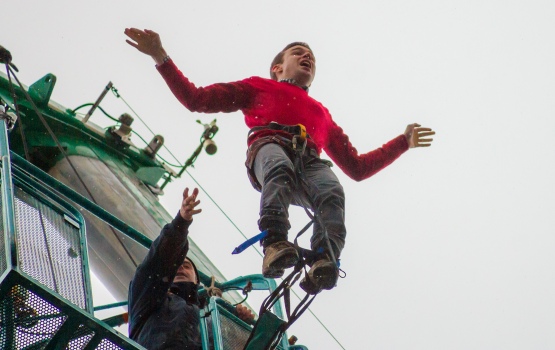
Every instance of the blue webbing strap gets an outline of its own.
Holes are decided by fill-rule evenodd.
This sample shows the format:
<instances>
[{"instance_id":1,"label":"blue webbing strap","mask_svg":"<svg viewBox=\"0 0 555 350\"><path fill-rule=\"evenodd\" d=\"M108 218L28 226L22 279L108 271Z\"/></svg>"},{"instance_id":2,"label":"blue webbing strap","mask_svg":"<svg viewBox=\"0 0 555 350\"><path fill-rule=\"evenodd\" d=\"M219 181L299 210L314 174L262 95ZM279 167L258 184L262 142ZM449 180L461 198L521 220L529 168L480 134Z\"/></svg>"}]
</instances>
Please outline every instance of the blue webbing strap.
<instances>
[{"instance_id":1,"label":"blue webbing strap","mask_svg":"<svg viewBox=\"0 0 555 350\"><path fill-rule=\"evenodd\" d=\"M233 254L238 254L240 253L250 246L266 237L268 234L268 230L264 230L264 231L249 239L235 248L232 253Z\"/></svg>"}]
</instances>

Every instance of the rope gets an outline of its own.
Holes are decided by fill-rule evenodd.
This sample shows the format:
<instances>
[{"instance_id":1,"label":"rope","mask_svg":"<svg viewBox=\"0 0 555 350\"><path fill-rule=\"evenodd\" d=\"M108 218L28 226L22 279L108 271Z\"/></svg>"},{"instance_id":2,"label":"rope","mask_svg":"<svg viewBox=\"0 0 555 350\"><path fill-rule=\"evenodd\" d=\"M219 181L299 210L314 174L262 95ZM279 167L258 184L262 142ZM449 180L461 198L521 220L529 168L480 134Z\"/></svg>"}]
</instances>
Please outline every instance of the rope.
<instances>
[{"instance_id":1,"label":"rope","mask_svg":"<svg viewBox=\"0 0 555 350\"><path fill-rule=\"evenodd\" d=\"M217 288L215 285L215 276L211 276L211 283L210 287L205 288L206 292L209 297L213 297L213 296L221 298L223 294L221 289Z\"/></svg>"}]
</instances>

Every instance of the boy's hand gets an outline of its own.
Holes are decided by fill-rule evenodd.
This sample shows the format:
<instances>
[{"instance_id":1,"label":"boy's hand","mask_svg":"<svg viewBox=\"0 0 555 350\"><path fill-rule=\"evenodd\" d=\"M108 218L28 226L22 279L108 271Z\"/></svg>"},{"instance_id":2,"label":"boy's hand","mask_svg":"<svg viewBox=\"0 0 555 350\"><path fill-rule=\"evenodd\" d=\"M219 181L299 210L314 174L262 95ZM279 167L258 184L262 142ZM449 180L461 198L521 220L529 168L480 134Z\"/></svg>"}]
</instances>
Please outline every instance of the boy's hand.
<instances>
[{"instance_id":1,"label":"boy's hand","mask_svg":"<svg viewBox=\"0 0 555 350\"><path fill-rule=\"evenodd\" d=\"M130 45L134 47L141 52L146 54L152 57L155 61L157 65L162 64L164 59L167 55L162 45L160 37L157 33L151 30L146 29L142 30L135 28L125 28L124 32L131 40L126 39L126 42Z\"/></svg>"},{"instance_id":2,"label":"boy's hand","mask_svg":"<svg viewBox=\"0 0 555 350\"><path fill-rule=\"evenodd\" d=\"M410 148L421 147L429 147L434 138L427 138L425 137L435 135L435 132L431 128L421 127L420 128L420 124L414 123L408 125L406 129L404 134L406 138Z\"/></svg>"}]
</instances>

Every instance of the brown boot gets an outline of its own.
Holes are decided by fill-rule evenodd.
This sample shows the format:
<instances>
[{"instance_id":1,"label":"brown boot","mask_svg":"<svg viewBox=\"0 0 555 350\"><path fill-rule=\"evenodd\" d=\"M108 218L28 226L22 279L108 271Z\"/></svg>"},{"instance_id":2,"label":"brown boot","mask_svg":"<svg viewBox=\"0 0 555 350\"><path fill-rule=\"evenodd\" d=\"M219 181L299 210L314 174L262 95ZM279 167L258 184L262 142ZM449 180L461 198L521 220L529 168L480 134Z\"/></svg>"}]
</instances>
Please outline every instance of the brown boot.
<instances>
[{"instance_id":1,"label":"brown boot","mask_svg":"<svg viewBox=\"0 0 555 350\"><path fill-rule=\"evenodd\" d=\"M293 244L287 241L280 241L270 245L264 249L264 254L262 270L262 274L267 278L278 278L283 276L285 269L296 265L299 260L298 254Z\"/></svg>"},{"instance_id":2,"label":"brown boot","mask_svg":"<svg viewBox=\"0 0 555 350\"><path fill-rule=\"evenodd\" d=\"M314 263L309 271L307 276L300 281L300 287L307 293L312 295L317 294L323 289L329 290L336 286L339 273L338 267L332 262L326 259L321 259Z\"/></svg>"}]
</instances>

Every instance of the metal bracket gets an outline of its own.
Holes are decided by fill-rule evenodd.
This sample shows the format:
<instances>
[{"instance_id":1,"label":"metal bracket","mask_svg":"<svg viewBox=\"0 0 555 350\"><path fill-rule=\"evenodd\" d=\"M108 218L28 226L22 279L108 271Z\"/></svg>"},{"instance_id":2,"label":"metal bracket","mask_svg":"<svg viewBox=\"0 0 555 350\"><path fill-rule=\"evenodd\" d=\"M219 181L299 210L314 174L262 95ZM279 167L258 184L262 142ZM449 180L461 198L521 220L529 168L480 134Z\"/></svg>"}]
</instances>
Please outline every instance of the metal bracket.
<instances>
[{"instance_id":1,"label":"metal bracket","mask_svg":"<svg viewBox=\"0 0 555 350\"><path fill-rule=\"evenodd\" d=\"M11 131L14 127L17 120L17 115L14 115L16 114L10 112L6 112L6 110L5 106L1 105L0 106L0 119L5 121L6 122L8 131Z\"/></svg>"}]
</instances>

